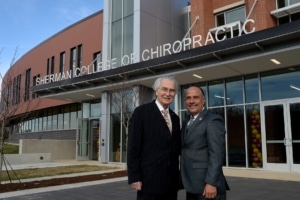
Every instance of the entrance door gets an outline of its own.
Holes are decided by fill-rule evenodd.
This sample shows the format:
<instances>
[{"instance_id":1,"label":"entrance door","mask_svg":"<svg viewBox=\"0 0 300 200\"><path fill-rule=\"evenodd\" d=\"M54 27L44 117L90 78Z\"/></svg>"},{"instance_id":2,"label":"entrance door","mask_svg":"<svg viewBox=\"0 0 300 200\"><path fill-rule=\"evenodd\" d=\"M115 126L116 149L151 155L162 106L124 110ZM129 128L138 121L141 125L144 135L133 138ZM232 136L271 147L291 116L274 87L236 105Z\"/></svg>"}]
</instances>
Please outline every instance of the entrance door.
<instances>
[{"instance_id":1,"label":"entrance door","mask_svg":"<svg viewBox=\"0 0 300 200\"><path fill-rule=\"evenodd\" d=\"M262 107L261 112L263 144L263 158L264 168L273 170L288 171L294 171L300 172L300 153L296 153L300 151L300 121L298 120L300 117L300 101L286 100L288 101L283 101L265 102L261 104Z\"/></svg>"},{"instance_id":2,"label":"entrance door","mask_svg":"<svg viewBox=\"0 0 300 200\"><path fill-rule=\"evenodd\" d=\"M100 156L99 144L100 128L100 120L98 119L78 119L77 139L77 144L76 149L77 155L76 159L79 160L98 160Z\"/></svg>"}]
</instances>

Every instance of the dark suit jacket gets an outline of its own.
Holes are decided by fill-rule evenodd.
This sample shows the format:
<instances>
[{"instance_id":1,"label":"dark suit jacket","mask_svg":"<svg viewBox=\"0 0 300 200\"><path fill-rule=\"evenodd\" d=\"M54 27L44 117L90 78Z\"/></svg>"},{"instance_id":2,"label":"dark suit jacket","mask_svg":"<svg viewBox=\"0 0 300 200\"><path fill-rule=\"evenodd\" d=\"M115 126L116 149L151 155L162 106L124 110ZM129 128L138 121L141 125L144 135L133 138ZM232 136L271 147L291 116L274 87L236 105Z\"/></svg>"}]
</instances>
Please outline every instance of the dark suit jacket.
<instances>
[{"instance_id":1,"label":"dark suit jacket","mask_svg":"<svg viewBox=\"0 0 300 200\"><path fill-rule=\"evenodd\" d=\"M223 119L220 115L214 114L205 109L203 109L191 125L187 127L188 119L184 122L181 135L182 139L181 164L181 176L183 185L186 191L196 194L202 194L206 183L213 185L217 187L217 193L221 194L226 192L227 184L223 172L222 167L225 157L225 131Z\"/></svg>"},{"instance_id":2,"label":"dark suit jacket","mask_svg":"<svg viewBox=\"0 0 300 200\"><path fill-rule=\"evenodd\" d=\"M180 139L180 126L179 117L171 110L169 110L172 122L172 136L163 117L154 100L153 102L139 106L134 111L129 127L127 159L128 173L128 183L130 184L138 181L142 181L142 192L156 194L161 194L172 191L176 191L178 189L179 169Z\"/></svg>"}]
</instances>

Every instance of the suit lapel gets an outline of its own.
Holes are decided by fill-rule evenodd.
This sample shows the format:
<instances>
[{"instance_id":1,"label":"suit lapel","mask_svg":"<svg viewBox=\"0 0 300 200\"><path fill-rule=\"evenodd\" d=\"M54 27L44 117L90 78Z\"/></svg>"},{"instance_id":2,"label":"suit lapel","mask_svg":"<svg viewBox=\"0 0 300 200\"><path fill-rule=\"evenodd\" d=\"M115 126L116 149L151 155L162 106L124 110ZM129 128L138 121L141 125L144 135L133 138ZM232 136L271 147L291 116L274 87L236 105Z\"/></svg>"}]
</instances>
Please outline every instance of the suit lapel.
<instances>
[{"instance_id":1,"label":"suit lapel","mask_svg":"<svg viewBox=\"0 0 300 200\"><path fill-rule=\"evenodd\" d=\"M198 133L195 131L193 131L203 120L204 119L207 112L207 109L203 109L205 110L201 111L197 117L191 125L187 126L187 124L189 120L187 119L185 123L184 140L185 141L186 141L193 135Z\"/></svg>"}]
</instances>

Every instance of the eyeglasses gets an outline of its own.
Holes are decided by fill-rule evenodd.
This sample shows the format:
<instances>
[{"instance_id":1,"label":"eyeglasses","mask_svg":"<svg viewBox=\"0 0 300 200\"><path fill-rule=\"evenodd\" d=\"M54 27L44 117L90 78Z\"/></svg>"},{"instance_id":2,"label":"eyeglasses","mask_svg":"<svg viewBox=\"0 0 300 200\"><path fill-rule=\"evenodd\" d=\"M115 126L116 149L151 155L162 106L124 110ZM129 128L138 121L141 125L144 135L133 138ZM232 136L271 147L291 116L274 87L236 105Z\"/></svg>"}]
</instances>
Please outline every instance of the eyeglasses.
<instances>
[{"instance_id":1,"label":"eyeglasses","mask_svg":"<svg viewBox=\"0 0 300 200\"><path fill-rule=\"evenodd\" d=\"M176 92L176 90L174 89L169 89L165 87L160 87L162 88L158 88L165 93L169 93L168 92L171 94L175 94Z\"/></svg>"}]
</instances>

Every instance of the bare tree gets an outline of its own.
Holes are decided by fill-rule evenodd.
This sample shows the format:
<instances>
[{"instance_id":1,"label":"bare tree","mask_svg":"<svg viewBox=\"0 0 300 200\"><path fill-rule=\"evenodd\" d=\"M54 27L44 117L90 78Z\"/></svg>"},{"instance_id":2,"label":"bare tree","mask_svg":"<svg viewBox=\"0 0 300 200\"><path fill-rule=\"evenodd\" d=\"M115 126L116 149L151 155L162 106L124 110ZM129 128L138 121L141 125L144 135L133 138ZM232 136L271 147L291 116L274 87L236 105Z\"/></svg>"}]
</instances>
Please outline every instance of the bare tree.
<instances>
[{"instance_id":1,"label":"bare tree","mask_svg":"<svg viewBox=\"0 0 300 200\"><path fill-rule=\"evenodd\" d=\"M0 185L2 178L2 168L4 163L7 172L8 174L7 164L11 167L5 158L4 153L4 148L10 140L13 135L13 132L18 132L22 129L20 127L23 122L28 119L30 115L33 115L30 111L40 103L40 99L32 99L30 93L29 86L23 83L26 78L26 72L19 72L21 71L11 69L11 67L14 63L17 53L18 47L16 50L9 69L5 77L4 78L0 72L0 81L1 85L0 90Z\"/></svg>"},{"instance_id":2,"label":"bare tree","mask_svg":"<svg viewBox=\"0 0 300 200\"><path fill-rule=\"evenodd\" d=\"M114 89L110 91L111 109L111 113L114 118L119 121L121 130L119 130L122 135L119 142L117 141L112 145L116 147L114 151L118 152L116 157L120 157L118 153L124 153L125 155L120 158L125 161L124 157L127 153L128 130L132 114L135 108L140 105L150 101L154 96L153 90L151 88L144 86L140 84L139 80L131 81L131 84L128 84L127 76L123 75L121 80L122 84L115 87ZM116 128L113 130L118 131Z\"/></svg>"}]
</instances>

